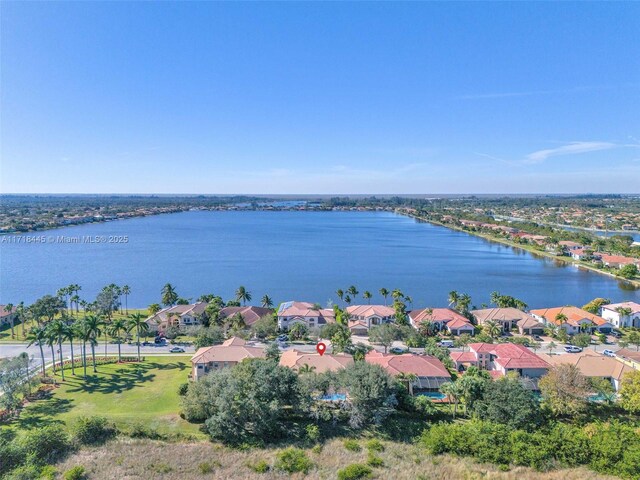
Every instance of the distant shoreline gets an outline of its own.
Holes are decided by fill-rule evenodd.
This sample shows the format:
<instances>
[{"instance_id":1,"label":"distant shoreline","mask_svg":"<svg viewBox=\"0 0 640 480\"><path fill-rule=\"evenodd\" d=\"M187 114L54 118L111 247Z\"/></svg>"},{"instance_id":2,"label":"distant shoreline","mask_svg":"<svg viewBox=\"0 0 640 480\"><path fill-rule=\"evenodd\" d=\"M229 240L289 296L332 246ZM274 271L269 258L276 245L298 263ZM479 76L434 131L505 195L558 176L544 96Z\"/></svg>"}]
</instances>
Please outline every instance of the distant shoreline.
<instances>
[{"instance_id":1,"label":"distant shoreline","mask_svg":"<svg viewBox=\"0 0 640 480\"><path fill-rule=\"evenodd\" d=\"M396 213L418 220L428 223L464 233L481 238L485 240L524 250L532 254L562 262L563 263L604 275L608 276L619 281L624 282L637 288L640 288L640 281L636 280L632 280L617 276L609 272L603 271L575 260L569 257L561 257L545 251L536 250L526 245L517 244L504 239L494 237L478 232L471 232L455 226L449 225L422 217L402 210L396 210Z\"/></svg>"}]
</instances>

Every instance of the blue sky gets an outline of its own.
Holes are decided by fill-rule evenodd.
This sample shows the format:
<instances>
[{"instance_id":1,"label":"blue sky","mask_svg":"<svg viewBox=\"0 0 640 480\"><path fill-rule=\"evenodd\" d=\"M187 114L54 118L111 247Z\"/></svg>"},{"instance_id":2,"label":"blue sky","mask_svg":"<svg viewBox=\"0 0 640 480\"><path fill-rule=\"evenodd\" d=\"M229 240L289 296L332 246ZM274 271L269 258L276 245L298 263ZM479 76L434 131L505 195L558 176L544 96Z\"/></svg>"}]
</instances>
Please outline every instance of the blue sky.
<instances>
[{"instance_id":1,"label":"blue sky","mask_svg":"<svg viewBox=\"0 0 640 480\"><path fill-rule=\"evenodd\" d=\"M1 192L8 193L558 193L640 192L640 3L565 3L301 3L1 2Z\"/></svg>"}]
</instances>

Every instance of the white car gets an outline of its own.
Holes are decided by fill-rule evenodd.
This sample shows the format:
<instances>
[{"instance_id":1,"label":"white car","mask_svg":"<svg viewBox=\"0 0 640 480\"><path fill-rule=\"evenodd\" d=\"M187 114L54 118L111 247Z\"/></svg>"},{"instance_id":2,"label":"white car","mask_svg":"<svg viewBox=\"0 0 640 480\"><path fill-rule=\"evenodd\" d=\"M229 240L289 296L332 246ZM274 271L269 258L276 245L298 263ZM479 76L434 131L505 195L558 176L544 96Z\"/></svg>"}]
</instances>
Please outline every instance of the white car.
<instances>
[{"instance_id":1,"label":"white car","mask_svg":"<svg viewBox=\"0 0 640 480\"><path fill-rule=\"evenodd\" d=\"M179 347L174 347L169 350L171 354L172 353L183 353L186 351L183 348Z\"/></svg>"},{"instance_id":2,"label":"white car","mask_svg":"<svg viewBox=\"0 0 640 480\"><path fill-rule=\"evenodd\" d=\"M616 357L615 353L611 350L607 349L606 348L603 352L604 355L610 357Z\"/></svg>"},{"instance_id":3,"label":"white car","mask_svg":"<svg viewBox=\"0 0 640 480\"><path fill-rule=\"evenodd\" d=\"M580 347L572 345L567 345L569 346L565 346L564 349L567 353L579 353L583 351L584 350Z\"/></svg>"}]
</instances>

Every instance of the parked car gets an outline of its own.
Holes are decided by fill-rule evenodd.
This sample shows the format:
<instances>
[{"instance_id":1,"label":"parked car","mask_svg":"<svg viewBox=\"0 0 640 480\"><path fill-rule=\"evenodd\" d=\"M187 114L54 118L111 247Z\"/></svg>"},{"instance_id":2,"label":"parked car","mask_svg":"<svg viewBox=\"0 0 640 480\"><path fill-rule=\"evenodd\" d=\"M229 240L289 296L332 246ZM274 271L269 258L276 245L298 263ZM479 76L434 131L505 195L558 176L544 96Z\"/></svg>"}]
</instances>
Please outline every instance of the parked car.
<instances>
[{"instance_id":1,"label":"parked car","mask_svg":"<svg viewBox=\"0 0 640 480\"><path fill-rule=\"evenodd\" d=\"M613 330L611 333L612 336L619 339L620 338L622 337L622 333L616 330Z\"/></svg>"},{"instance_id":2,"label":"parked car","mask_svg":"<svg viewBox=\"0 0 640 480\"><path fill-rule=\"evenodd\" d=\"M454 341L450 340L443 340L439 342L438 341L438 345L442 347L450 348L454 347Z\"/></svg>"},{"instance_id":3,"label":"parked car","mask_svg":"<svg viewBox=\"0 0 640 480\"><path fill-rule=\"evenodd\" d=\"M533 335L533 339L538 342L542 342L543 340L543 338L539 335Z\"/></svg>"},{"instance_id":4,"label":"parked car","mask_svg":"<svg viewBox=\"0 0 640 480\"><path fill-rule=\"evenodd\" d=\"M614 352L612 350L606 349L602 351L605 356L611 357L615 357L616 356Z\"/></svg>"},{"instance_id":5,"label":"parked car","mask_svg":"<svg viewBox=\"0 0 640 480\"><path fill-rule=\"evenodd\" d=\"M569 346L565 346L564 349L567 353L579 353L583 351L584 350L580 347L572 345L567 345Z\"/></svg>"},{"instance_id":6,"label":"parked car","mask_svg":"<svg viewBox=\"0 0 640 480\"><path fill-rule=\"evenodd\" d=\"M289 339L288 335L284 334L282 334L277 337L277 341L281 342L285 342L289 340Z\"/></svg>"},{"instance_id":7,"label":"parked car","mask_svg":"<svg viewBox=\"0 0 640 480\"><path fill-rule=\"evenodd\" d=\"M183 353L185 352L184 348L180 347L174 347L169 350L171 354L172 353Z\"/></svg>"},{"instance_id":8,"label":"parked car","mask_svg":"<svg viewBox=\"0 0 640 480\"><path fill-rule=\"evenodd\" d=\"M390 352L396 354L401 354L406 352L406 350L402 348L398 347L394 347L390 349Z\"/></svg>"}]
</instances>

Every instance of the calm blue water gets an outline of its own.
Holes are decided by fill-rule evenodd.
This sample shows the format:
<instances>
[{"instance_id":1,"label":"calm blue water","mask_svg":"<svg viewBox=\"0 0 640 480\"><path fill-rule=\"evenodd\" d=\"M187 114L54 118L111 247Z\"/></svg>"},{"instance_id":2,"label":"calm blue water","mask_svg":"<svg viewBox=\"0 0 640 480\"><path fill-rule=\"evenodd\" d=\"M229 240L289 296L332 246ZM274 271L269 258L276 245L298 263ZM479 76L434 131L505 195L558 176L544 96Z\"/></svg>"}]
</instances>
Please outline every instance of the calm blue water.
<instances>
[{"instance_id":1,"label":"calm blue water","mask_svg":"<svg viewBox=\"0 0 640 480\"><path fill-rule=\"evenodd\" d=\"M239 285L244 285L253 295L256 304L265 292L277 302L295 299L325 304L329 300L337 301L335 289L356 285L360 291L369 290L375 294L373 302L381 302L379 287L398 288L413 298L413 306L446 306L448 291L455 290L471 294L475 305L487 302L493 289L521 298L533 308L571 304L581 305L595 297L608 297L614 301L633 300L640 302L640 293L611 278L546 259L539 259L526 252L391 213L357 212L288 212L237 211L233 212L189 212L78 226L21 236L128 236L128 243L112 244L10 243L0 236L0 303L30 302L65 285L76 283L82 286L81 295L91 301L102 286L112 283L131 286L129 306L140 307L159 301L161 287L168 282L174 283L180 296L194 299L204 293L215 293L230 299Z\"/></svg>"}]
</instances>

